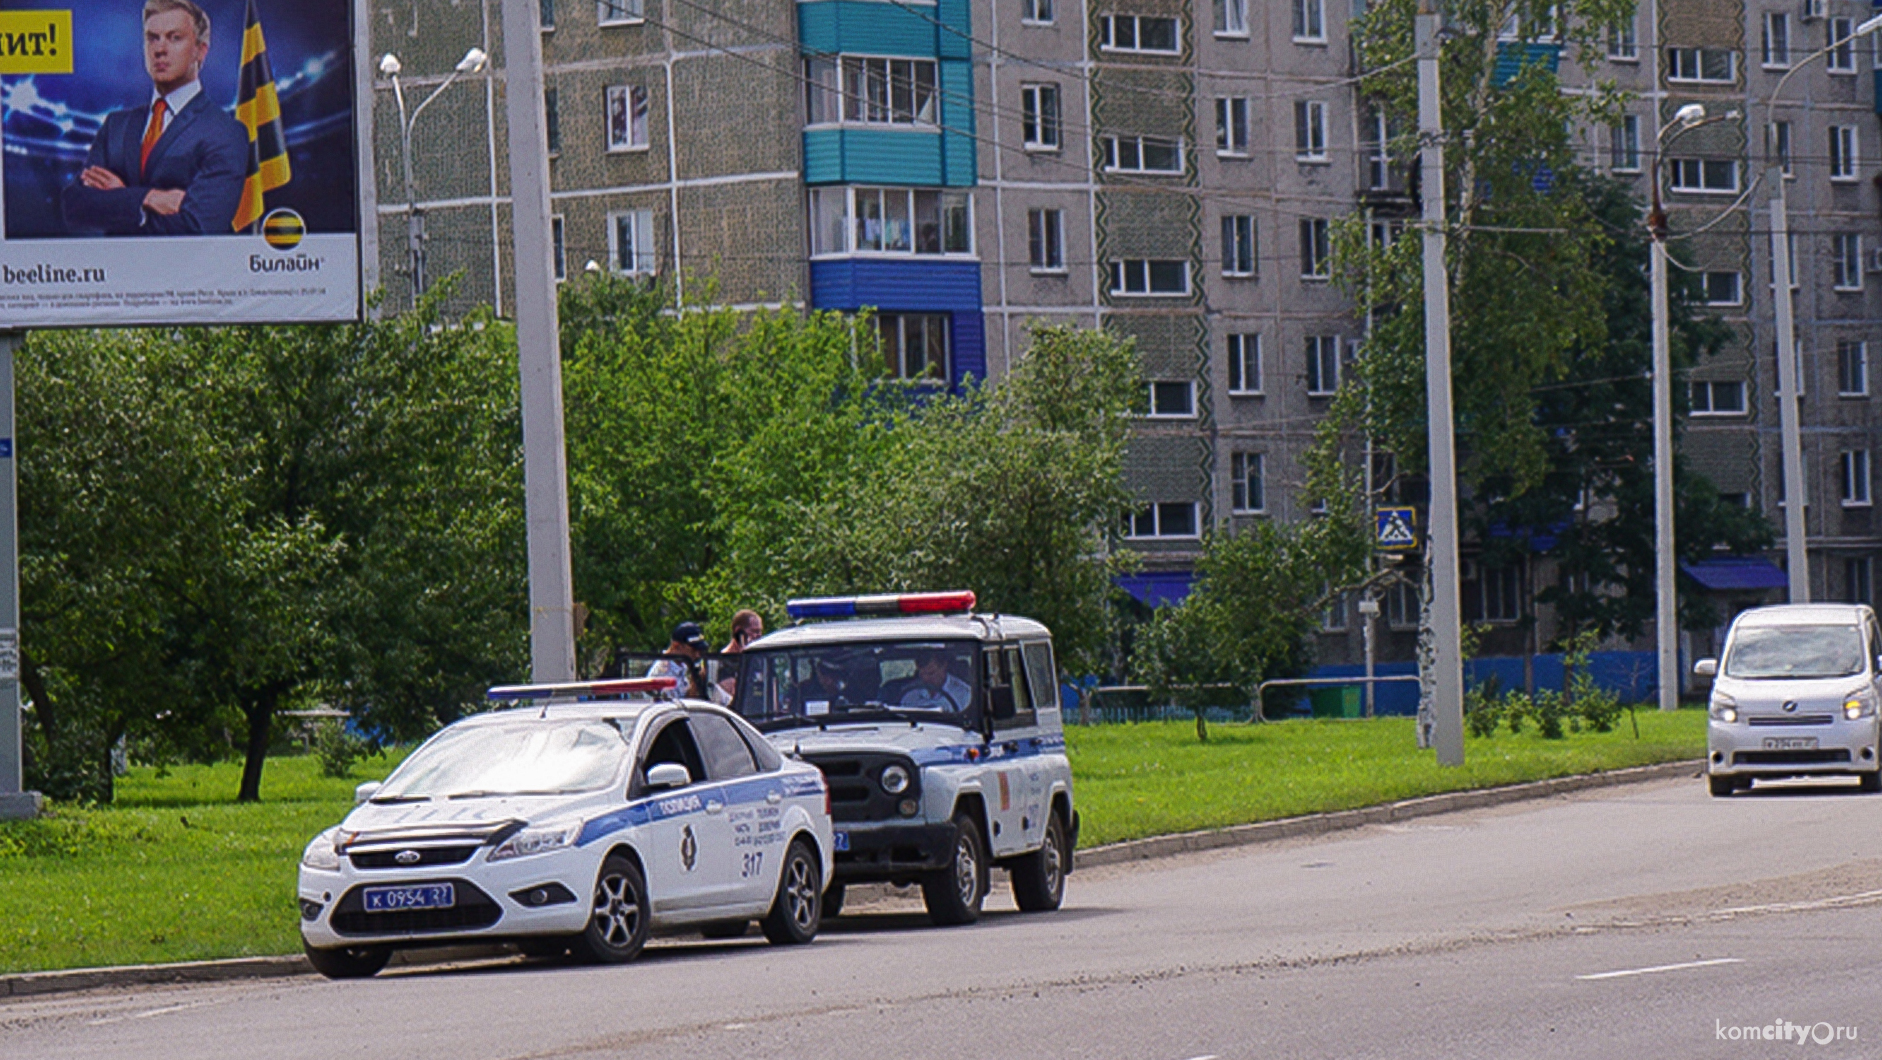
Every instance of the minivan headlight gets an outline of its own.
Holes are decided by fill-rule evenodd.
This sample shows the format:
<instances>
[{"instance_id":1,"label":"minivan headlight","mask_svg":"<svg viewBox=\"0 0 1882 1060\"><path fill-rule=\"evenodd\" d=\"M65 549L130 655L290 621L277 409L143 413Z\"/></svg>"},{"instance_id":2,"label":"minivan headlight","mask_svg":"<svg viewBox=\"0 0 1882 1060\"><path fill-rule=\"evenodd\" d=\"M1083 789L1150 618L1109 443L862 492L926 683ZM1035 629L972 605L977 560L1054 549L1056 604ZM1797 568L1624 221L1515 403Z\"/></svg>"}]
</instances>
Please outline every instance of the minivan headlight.
<instances>
[{"instance_id":1,"label":"minivan headlight","mask_svg":"<svg viewBox=\"0 0 1882 1060\"><path fill-rule=\"evenodd\" d=\"M1720 691L1714 690L1710 699L1709 712L1711 718L1728 723L1735 722L1737 718L1737 703L1730 695Z\"/></svg>"},{"instance_id":2,"label":"minivan headlight","mask_svg":"<svg viewBox=\"0 0 1882 1060\"><path fill-rule=\"evenodd\" d=\"M1866 716L1873 715L1876 711L1876 706L1873 700L1866 695L1858 694L1847 698L1843 705L1843 712L1846 720L1854 721Z\"/></svg>"},{"instance_id":3,"label":"minivan headlight","mask_svg":"<svg viewBox=\"0 0 1882 1060\"><path fill-rule=\"evenodd\" d=\"M577 821L564 826L524 829L498 845L487 857L486 862L496 862L513 858L534 855L569 846L575 842L581 832L581 822Z\"/></svg>"},{"instance_id":4,"label":"minivan headlight","mask_svg":"<svg viewBox=\"0 0 1882 1060\"><path fill-rule=\"evenodd\" d=\"M330 829L315 836L304 849L301 864L308 868L323 871L338 871L341 867L340 857L333 845L333 837L336 829Z\"/></svg>"}]
</instances>

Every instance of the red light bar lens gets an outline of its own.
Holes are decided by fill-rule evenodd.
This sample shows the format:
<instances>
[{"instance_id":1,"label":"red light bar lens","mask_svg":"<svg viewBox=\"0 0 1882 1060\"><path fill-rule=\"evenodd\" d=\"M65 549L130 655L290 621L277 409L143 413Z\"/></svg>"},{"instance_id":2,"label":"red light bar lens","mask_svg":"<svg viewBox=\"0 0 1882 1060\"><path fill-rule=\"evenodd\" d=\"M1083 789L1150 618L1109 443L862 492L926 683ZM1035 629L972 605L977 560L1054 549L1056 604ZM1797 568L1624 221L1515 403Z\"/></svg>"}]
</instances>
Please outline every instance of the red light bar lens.
<instances>
[{"instance_id":1,"label":"red light bar lens","mask_svg":"<svg viewBox=\"0 0 1882 1060\"><path fill-rule=\"evenodd\" d=\"M976 594L970 591L906 594L899 597L900 614L934 614L972 611L976 601Z\"/></svg>"}]
</instances>

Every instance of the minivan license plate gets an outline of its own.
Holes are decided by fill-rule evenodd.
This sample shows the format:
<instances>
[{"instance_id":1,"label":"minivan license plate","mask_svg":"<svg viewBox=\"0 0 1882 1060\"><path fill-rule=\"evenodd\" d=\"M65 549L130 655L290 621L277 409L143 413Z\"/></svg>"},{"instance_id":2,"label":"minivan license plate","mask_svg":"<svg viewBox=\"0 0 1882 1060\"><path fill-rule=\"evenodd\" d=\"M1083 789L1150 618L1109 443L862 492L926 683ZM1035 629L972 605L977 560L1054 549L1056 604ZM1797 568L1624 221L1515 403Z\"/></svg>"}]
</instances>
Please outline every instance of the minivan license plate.
<instances>
[{"instance_id":1,"label":"minivan license plate","mask_svg":"<svg viewBox=\"0 0 1882 1060\"><path fill-rule=\"evenodd\" d=\"M361 893L366 912L387 912L414 909L447 908L454 905L454 886L449 883L369 888Z\"/></svg>"},{"instance_id":2,"label":"minivan license plate","mask_svg":"<svg viewBox=\"0 0 1882 1060\"><path fill-rule=\"evenodd\" d=\"M1765 737L1762 745L1764 750L1809 750L1818 748L1818 739L1814 737Z\"/></svg>"}]
</instances>

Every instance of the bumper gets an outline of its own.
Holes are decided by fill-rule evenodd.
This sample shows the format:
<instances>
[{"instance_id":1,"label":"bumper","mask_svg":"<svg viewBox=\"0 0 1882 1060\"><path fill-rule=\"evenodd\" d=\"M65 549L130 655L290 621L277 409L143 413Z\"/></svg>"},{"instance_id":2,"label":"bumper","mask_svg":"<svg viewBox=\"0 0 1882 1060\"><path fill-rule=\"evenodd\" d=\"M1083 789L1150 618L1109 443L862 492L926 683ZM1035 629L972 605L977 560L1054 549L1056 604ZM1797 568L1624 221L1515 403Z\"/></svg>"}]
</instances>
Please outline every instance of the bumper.
<instances>
[{"instance_id":1,"label":"bumper","mask_svg":"<svg viewBox=\"0 0 1882 1060\"><path fill-rule=\"evenodd\" d=\"M904 880L914 875L943 868L951 862L955 836L953 824L838 822L835 829L839 836L847 836L847 849L838 849L835 855L834 881L844 883L877 882Z\"/></svg>"},{"instance_id":2,"label":"bumper","mask_svg":"<svg viewBox=\"0 0 1882 1060\"><path fill-rule=\"evenodd\" d=\"M410 873L342 871L332 872L301 867L298 888L301 933L306 944L319 948L368 945L423 946L465 940L491 940L534 935L574 934L585 927L590 910L586 897L593 887L593 869L584 874L569 861L531 864L538 859L517 859L517 863L493 872L490 867L463 865ZM453 885L454 903L449 908L380 912L365 911L362 895L364 888L447 882Z\"/></svg>"},{"instance_id":3,"label":"bumper","mask_svg":"<svg viewBox=\"0 0 1882 1060\"><path fill-rule=\"evenodd\" d=\"M1708 774L1715 776L1775 777L1813 775L1848 775L1878 771L1878 721L1872 717L1856 721L1836 720L1829 724L1805 726L1753 726L1742 720L1730 724L1713 719L1708 724Z\"/></svg>"}]
</instances>

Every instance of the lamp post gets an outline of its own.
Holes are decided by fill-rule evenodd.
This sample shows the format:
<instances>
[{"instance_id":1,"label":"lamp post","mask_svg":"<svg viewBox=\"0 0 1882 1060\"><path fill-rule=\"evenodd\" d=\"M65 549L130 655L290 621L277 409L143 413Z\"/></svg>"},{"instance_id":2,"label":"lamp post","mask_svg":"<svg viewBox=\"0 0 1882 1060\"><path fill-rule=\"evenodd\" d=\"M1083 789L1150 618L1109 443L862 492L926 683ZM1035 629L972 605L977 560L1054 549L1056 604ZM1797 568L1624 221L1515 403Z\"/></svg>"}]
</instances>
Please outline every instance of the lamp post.
<instances>
[{"instance_id":1,"label":"lamp post","mask_svg":"<svg viewBox=\"0 0 1882 1060\"><path fill-rule=\"evenodd\" d=\"M1772 269L1773 276L1784 504L1788 598L1793 604L1810 602L1810 585L1806 545L1804 476L1800 434L1801 390L1795 344L1794 304L1784 160L1778 153L1775 109L1786 83L1807 64L1882 27L1882 14L1858 24L1850 35L1833 41L1798 61L1781 77L1768 99L1765 121L1767 177L1771 187Z\"/></svg>"},{"instance_id":2,"label":"lamp post","mask_svg":"<svg viewBox=\"0 0 1882 1060\"><path fill-rule=\"evenodd\" d=\"M403 183L406 203L409 270L412 277L414 306L426 288L423 211L417 207L412 162L412 133L416 120L423 110L460 76L482 71L487 62L486 52L472 46L455 66L452 72L422 101L408 113L400 79L402 64L395 54L385 53L378 65L379 73L391 80L399 113Z\"/></svg>"}]
</instances>

